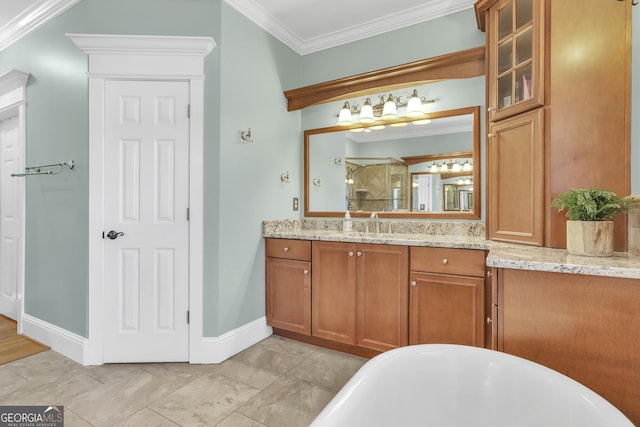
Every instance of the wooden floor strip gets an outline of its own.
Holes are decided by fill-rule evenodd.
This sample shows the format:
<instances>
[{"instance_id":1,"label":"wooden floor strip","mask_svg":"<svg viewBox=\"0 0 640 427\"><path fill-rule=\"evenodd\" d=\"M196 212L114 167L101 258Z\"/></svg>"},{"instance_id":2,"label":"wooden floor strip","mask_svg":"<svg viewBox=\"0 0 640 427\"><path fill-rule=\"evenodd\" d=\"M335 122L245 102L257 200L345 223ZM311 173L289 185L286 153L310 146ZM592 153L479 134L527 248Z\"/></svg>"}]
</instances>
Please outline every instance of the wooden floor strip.
<instances>
[{"instance_id":1,"label":"wooden floor strip","mask_svg":"<svg viewBox=\"0 0 640 427\"><path fill-rule=\"evenodd\" d=\"M26 337L17 334L17 323L13 320L1 315L0 316L0 364L6 363L26 357L47 350L49 347L43 345Z\"/></svg>"}]
</instances>

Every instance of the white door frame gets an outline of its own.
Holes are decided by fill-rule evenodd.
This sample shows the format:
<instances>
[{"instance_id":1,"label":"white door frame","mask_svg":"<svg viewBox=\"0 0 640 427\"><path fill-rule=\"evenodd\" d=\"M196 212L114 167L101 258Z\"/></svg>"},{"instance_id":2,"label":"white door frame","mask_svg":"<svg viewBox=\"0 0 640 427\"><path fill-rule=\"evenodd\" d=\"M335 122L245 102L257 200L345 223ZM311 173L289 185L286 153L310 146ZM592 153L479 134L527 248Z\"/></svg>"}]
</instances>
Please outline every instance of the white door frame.
<instances>
[{"instance_id":1,"label":"white door frame","mask_svg":"<svg viewBox=\"0 0 640 427\"><path fill-rule=\"evenodd\" d=\"M105 82L112 79L129 80L189 81L190 90L190 117L189 128L190 150L190 179L189 284L190 327L189 336L189 360L194 361L202 360L203 320L203 144L204 112L204 58L217 46L211 37L144 36L84 34L66 34L70 39L89 56L89 284L88 311L88 344L84 351L83 363L93 365L103 363L103 324L104 250L102 235L104 228L104 176L103 171Z\"/></svg>"},{"instance_id":2,"label":"white door frame","mask_svg":"<svg viewBox=\"0 0 640 427\"><path fill-rule=\"evenodd\" d=\"M25 160L26 150L26 87L30 74L16 69L13 69L0 75L0 121L16 116L18 121L18 150L20 157L19 171L23 169ZM17 277L18 277L18 295L20 295L20 300L17 319L17 333L22 334L22 316L24 312L25 263L25 191L24 178L15 178L20 180L18 188L18 196L21 206L18 207L21 213L21 247L19 257Z\"/></svg>"}]
</instances>

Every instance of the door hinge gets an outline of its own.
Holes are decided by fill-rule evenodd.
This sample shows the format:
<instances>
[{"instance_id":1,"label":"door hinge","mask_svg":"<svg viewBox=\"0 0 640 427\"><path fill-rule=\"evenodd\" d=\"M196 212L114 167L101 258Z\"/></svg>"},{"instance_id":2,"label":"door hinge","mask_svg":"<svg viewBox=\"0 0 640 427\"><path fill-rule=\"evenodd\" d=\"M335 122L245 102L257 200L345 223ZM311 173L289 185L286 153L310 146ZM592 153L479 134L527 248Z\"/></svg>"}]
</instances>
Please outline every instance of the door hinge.
<instances>
[{"instance_id":1,"label":"door hinge","mask_svg":"<svg viewBox=\"0 0 640 427\"><path fill-rule=\"evenodd\" d=\"M186 220L189 221L190 221L190 208L187 208L186 211Z\"/></svg>"},{"instance_id":2,"label":"door hinge","mask_svg":"<svg viewBox=\"0 0 640 427\"><path fill-rule=\"evenodd\" d=\"M187 314L187 324L191 323L190 322L190 312L188 309Z\"/></svg>"},{"instance_id":3,"label":"door hinge","mask_svg":"<svg viewBox=\"0 0 640 427\"><path fill-rule=\"evenodd\" d=\"M188 104L187 109L187 116L190 120L190 104Z\"/></svg>"}]
</instances>

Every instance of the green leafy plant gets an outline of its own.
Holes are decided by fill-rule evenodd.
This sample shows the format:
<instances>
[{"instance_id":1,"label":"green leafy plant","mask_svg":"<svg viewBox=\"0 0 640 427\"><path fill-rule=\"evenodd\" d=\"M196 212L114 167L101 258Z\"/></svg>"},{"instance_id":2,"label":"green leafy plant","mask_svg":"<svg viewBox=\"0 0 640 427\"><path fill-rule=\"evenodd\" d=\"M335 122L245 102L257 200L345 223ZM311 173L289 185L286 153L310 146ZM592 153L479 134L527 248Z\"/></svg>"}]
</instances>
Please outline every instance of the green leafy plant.
<instances>
[{"instance_id":1,"label":"green leafy plant","mask_svg":"<svg viewBox=\"0 0 640 427\"><path fill-rule=\"evenodd\" d=\"M591 189L571 189L556 196L552 202L551 206L555 208L560 212L566 209L566 215L569 220L576 221L611 221L616 214L626 211L628 207L626 201L614 192L597 188Z\"/></svg>"}]
</instances>

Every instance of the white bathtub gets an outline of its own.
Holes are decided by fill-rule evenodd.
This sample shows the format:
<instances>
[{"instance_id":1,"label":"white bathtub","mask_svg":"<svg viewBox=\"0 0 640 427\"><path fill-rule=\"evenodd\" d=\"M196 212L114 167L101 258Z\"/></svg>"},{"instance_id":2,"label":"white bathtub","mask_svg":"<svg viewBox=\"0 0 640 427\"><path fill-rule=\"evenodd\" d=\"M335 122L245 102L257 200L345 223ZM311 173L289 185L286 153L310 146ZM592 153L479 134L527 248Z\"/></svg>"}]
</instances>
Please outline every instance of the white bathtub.
<instances>
[{"instance_id":1,"label":"white bathtub","mask_svg":"<svg viewBox=\"0 0 640 427\"><path fill-rule=\"evenodd\" d=\"M386 352L368 361L352 378L315 419L311 426L352 427L408 427L412 426L447 427L551 427L634 426L623 414L604 399L583 385L553 370L527 360L500 352L473 347L455 345L433 344L404 347Z\"/></svg>"}]
</instances>

